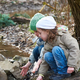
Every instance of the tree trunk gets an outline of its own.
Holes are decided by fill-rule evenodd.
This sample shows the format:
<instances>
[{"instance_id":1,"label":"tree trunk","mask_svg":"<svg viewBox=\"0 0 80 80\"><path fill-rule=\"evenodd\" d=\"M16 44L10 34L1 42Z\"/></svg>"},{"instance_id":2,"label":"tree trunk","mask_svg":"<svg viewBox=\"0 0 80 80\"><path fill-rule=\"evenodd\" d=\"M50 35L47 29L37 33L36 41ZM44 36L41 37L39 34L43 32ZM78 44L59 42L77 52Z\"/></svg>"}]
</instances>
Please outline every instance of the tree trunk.
<instances>
[{"instance_id":1,"label":"tree trunk","mask_svg":"<svg viewBox=\"0 0 80 80\"><path fill-rule=\"evenodd\" d=\"M80 0L68 0L68 2L71 8L74 19L75 23L75 36L78 40L78 37L80 40Z\"/></svg>"}]
</instances>

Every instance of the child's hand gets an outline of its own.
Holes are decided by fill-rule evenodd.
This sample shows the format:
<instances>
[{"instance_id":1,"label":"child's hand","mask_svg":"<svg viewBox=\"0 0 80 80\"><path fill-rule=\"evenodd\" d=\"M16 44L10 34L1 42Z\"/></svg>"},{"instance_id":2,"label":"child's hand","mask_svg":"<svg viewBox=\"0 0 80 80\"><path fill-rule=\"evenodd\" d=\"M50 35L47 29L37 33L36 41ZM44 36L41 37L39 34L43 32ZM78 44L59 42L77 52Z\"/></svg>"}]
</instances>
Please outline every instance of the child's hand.
<instances>
[{"instance_id":1,"label":"child's hand","mask_svg":"<svg viewBox=\"0 0 80 80\"><path fill-rule=\"evenodd\" d=\"M40 58L34 67L32 71L34 74L36 70L37 71L42 61Z\"/></svg>"},{"instance_id":2,"label":"child's hand","mask_svg":"<svg viewBox=\"0 0 80 80\"><path fill-rule=\"evenodd\" d=\"M67 73L71 73L74 72L74 68L72 67L68 67L67 72Z\"/></svg>"},{"instance_id":3,"label":"child's hand","mask_svg":"<svg viewBox=\"0 0 80 80\"><path fill-rule=\"evenodd\" d=\"M23 76L25 76L29 68L26 66L21 67L22 70L20 74Z\"/></svg>"},{"instance_id":4,"label":"child's hand","mask_svg":"<svg viewBox=\"0 0 80 80\"><path fill-rule=\"evenodd\" d=\"M35 80L43 80L42 76L39 75L37 79Z\"/></svg>"},{"instance_id":5,"label":"child's hand","mask_svg":"<svg viewBox=\"0 0 80 80\"><path fill-rule=\"evenodd\" d=\"M36 64L33 69L32 72L32 73L36 73L34 72L37 71L39 67L39 66L40 65Z\"/></svg>"}]
</instances>

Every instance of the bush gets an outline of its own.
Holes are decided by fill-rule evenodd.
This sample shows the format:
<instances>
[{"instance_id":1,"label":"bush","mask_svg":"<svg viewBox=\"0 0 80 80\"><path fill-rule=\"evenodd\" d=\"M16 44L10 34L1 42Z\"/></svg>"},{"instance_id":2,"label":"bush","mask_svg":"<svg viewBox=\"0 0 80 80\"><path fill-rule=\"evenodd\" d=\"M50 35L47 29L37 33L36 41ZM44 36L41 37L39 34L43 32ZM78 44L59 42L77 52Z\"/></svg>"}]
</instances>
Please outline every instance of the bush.
<instances>
[{"instance_id":1,"label":"bush","mask_svg":"<svg viewBox=\"0 0 80 80\"><path fill-rule=\"evenodd\" d=\"M27 13L21 14L15 13L17 14L12 15L16 17L19 16L21 16L27 18L31 19L30 18L30 17Z\"/></svg>"},{"instance_id":2,"label":"bush","mask_svg":"<svg viewBox=\"0 0 80 80\"><path fill-rule=\"evenodd\" d=\"M16 24L11 20L11 19L9 15L10 14L0 14L0 29L2 26L2 28L7 26L14 25Z\"/></svg>"}]
</instances>

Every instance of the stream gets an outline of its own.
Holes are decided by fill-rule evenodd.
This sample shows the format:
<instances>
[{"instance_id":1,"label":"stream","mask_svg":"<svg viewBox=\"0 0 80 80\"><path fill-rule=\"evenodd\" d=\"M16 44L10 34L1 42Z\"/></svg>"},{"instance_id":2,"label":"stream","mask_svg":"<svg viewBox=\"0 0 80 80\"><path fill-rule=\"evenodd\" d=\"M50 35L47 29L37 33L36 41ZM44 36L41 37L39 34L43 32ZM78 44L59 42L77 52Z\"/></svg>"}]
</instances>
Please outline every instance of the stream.
<instances>
[{"instance_id":1,"label":"stream","mask_svg":"<svg viewBox=\"0 0 80 80\"><path fill-rule=\"evenodd\" d=\"M1 41L0 44L0 53L6 57L7 58L11 58L15 56L16 55L27 57L29 56L29 55L25 53L20 51L19 49L14 47L10 45L3 45Z\"/></svg>"}]
</instances>

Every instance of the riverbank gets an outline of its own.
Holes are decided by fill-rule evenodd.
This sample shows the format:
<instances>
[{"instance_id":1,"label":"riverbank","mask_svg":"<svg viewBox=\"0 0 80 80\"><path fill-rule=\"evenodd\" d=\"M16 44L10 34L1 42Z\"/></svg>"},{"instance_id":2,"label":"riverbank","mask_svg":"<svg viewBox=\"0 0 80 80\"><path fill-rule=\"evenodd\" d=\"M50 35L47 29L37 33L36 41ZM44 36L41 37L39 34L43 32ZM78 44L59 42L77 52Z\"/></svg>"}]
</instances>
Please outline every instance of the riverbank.
<instances>
[{"instance_id":1,"label":"riverbank","mask_svg":"<svg viewBox=\"0 0 80 80\"><path fill-rule=\"evenodd\" d=\"M0 30L0 38L2 38L2 42L4 45L9 45L13 47L16 47L16 50L17 50L23 54L27 55L27 57L32 53L33 46L32 45L35 44L32 42L32 40L35 36L35 35L28 31L29 29L23 29L23 27L22 28L19 27L19 25L16 25L16 26L9 26L9 27L6 27ZM9 50L11 51L10 49ZM13 50L14 51L14 49ZM10 52L12 54L12 53ZM16 54L16 52L15 53ZM7 53L6 54L7 55ZM5 46L6 47L6 46ZM32 46L32 47L31 46ZM7 51L6 52L7 52ZM4 53L3 54L4 54Z\"/></svg>"},{"instance_id":2,"label":"riverbank","mask_svg":"<svg viewBox=\"0 0 80 80\"><path fill-rule=\"evenodd\" d=\"M20 74L21 70L20 67L26 64L28 60L29 56L32 52L33 49L35 45L33 41L35 40L33 40L36 36L32 33L30 32L28 26L26 29L22 27L18 27L20 26L18 25L14 26L11 26L3 28L0 30L0 38L2 42L2 44L0 46L0 53L3 53L1 54L0 55L0 75L2 75L2 77L0 77L0 80L25 80L25 77L22 77ZM10 50L10 54L9 52ZM12 47L14 48L11 48ZM13 54L14 53L16 54Z\"/></svg>"}]
</instances>

